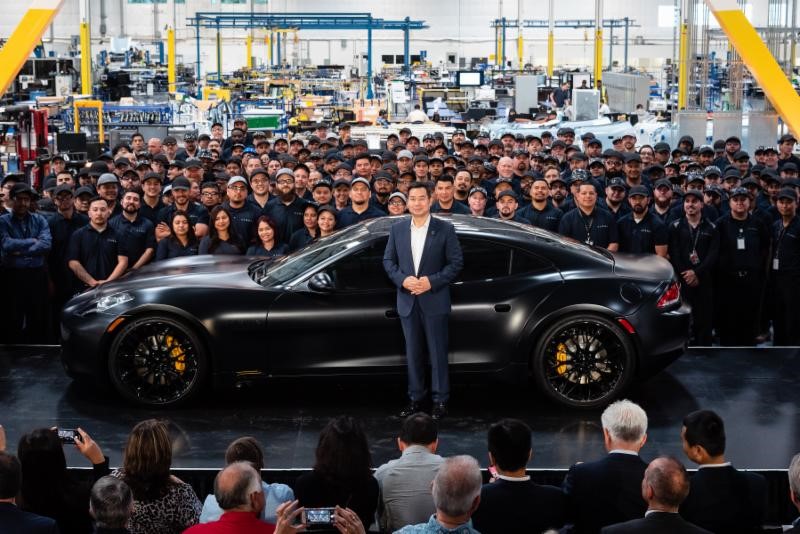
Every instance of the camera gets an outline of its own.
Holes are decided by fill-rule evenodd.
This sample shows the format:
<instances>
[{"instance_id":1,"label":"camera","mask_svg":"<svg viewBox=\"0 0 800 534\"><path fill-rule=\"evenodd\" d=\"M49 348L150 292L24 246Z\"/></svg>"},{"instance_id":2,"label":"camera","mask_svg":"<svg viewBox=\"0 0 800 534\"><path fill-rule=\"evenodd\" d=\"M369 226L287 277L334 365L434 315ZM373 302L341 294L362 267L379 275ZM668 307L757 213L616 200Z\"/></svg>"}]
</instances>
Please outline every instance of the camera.
<instances>
[{"instance_id":1,"label":"camera","mask_svg":"<svg viewBox=\"0 0 800 534\"><path fill-rule=\"evenodd\" d=\"M335 508L328 507L326 508L305 508L302 515L302 522L308 525L334 525L334 516Z\"/></svg>"},{"instance_id":2,"label":"camera","mask_svg":"<svg viewBox=\"0 0 800 534\"><path fill-rule=\"evenodd\" d=\"M63 444L72 444L77 441L81 441L81 437L77 430L73 429L57 429L58 438L60 439Z\"/></svg>"}]
</instances>

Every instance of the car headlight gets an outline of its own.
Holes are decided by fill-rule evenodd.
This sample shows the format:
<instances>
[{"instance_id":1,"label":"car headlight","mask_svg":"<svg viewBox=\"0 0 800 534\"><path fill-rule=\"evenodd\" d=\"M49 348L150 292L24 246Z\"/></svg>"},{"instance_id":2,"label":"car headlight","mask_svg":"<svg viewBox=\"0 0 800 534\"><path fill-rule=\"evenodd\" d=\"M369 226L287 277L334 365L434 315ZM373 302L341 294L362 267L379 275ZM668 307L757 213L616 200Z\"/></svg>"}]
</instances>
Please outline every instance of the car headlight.
<instances>
[{"instance_id":1,"label":"car headlight","mask_svg":"<svg viewBox=\"0 0 800 534\"><path fill-rule=\"evenodd\" d=\"M102 297L96 301L96 311L103 312L111 308L127 302L133 301L134 297L126 292L122 292Z\"/></svg>"}]
</instances>

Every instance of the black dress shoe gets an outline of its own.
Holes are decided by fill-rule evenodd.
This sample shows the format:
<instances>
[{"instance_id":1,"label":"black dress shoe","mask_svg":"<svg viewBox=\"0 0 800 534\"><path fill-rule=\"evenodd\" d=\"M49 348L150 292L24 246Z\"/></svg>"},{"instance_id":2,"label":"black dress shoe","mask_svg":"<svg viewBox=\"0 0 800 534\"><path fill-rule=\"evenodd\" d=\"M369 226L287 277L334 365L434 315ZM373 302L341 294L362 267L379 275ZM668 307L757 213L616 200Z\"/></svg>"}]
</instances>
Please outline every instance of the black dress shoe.
<instances>
[{"instance_id":1,"label":"black dress shoe","mask_svg":"<svg viewBox=\"0 0 800 534\"><path fill-rule=\"evenodd\" d=\"M446 403L435 403L433 406L431 415L433 419L438 421L442 419L446 416L448 412Z\"/></svg>"},{"instance_id":2,"label":"black dress shoe","mask_svg":"<svg viewBox=\"0 0 800 534\"><path fill-rule=\"evenodd\" d=\"M412 401L398 413L399 416L404 418L416 413L424 411L423 405L419 402Z\"/></svg>"}]
</instances>

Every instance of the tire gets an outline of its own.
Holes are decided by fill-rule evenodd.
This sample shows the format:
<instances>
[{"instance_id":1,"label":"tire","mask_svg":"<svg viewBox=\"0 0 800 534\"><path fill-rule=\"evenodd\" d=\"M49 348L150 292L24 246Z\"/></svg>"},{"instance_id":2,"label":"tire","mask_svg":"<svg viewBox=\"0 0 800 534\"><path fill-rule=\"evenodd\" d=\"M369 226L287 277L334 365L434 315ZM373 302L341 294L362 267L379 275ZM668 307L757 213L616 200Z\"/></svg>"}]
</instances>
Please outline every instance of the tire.
<instances>
[{"instance_id":1,"label":"tire","mask_svg":"<svg viewBox=\"0 0 800 534\"><path fill-rule=\"evenodd\" d=\"M144 406L155 407L175 406L187 403L197 396L203 388L209 373L209 364L207 352L197 333L190 327L181 321L166 315L153 315L134 319L123 326L112 342L108 359L108 373L114 389L128 401Z\"/></svg>"},{"instance_id":2,"label":"tire","mask_svg":"<svg viewBox=\"0 0 800 534\"><path fill-rule=\"evenodd\" d=\"M547 396L560 404L574 408L595 408L608 404L626 389L634 376L635 366L635 350L633 344L624 331L613 322L601 316L590 314L581 314L562 318L546 329L536 346L532 359L532 372L535 383Z\"/></svg>"}]
</instances>

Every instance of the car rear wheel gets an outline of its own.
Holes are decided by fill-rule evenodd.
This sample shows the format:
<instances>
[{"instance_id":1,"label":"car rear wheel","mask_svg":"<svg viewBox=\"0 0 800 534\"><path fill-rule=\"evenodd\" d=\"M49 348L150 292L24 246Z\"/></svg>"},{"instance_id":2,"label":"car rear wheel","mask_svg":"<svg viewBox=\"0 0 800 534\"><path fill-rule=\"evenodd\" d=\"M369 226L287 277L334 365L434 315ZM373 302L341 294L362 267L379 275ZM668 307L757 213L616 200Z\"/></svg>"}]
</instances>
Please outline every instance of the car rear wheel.
<instances>
[{"instance_id":1,"label":"car rear wheel","mask_svg":"<svg viewBox=\"0 0 800 534\"><path fill-rule=\"evenodd\" d=\"M560 403L571 407L592 408L607 404L620 394L628 385L633 376L635 361L633 345L623 330L611 321L599 316L586 314L566 317L556 322L546 330L537 345L532 359L534 379L539 387L551 398Z\"/></svg>"},{"instance_id":2,"label":"car rear wheel","mask_svg":"<svg viewBox=\"0 0 800 534\"><path fill-rule=\"evenodd\" d=\"M205 348L194 330L182 322L167 316L149 316L135 319L125 324L114 339L109 353L108 368L111 381L117 391L129 401L148 406L172 406L187 402L200 392L208 374L208 360Z\"/></svg>"}]
</instances>

